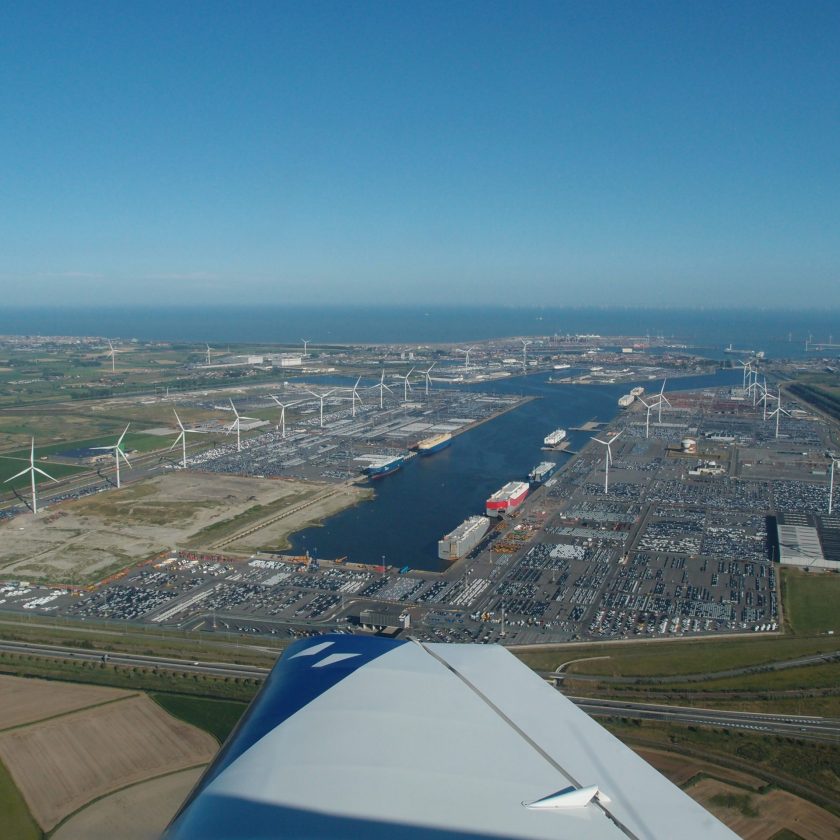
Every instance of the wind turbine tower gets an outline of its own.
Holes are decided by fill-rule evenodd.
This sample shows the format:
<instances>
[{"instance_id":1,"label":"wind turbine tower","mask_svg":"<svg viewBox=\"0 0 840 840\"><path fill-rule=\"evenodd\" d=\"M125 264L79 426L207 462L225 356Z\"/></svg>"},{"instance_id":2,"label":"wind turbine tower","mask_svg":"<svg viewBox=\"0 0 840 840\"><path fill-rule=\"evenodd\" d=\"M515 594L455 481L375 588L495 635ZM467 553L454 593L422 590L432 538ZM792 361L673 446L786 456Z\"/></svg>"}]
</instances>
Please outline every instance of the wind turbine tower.
<instances>
[{"instance_id":1,"label":"wind turbine tower","mask_svg":"<svg viewBox=\"0 0 840 840\"><path fill-rule=\"evenodd\" d=\"M381 373L380 383L371 387L370 389L374 390L378 389L380 393L380 409L384 409L384 391L386 390L393 394L393 390L389 386L384 383L384 368Z\"/></svg>"},{"instance_id":2,"label":"wind turbine tower","mask_svg":"<svg viewBox=\"0 0 840 840\"><path fill-rule=\"evenodd\" d=\"M412 390L409 379L415 368L413 368L403 377L404 381L404 402L407 402L407 395L409 390Z\"/></svg>"},{"instance_id":3,"label":"wind turbine tower","mask_svg":"<svg viewBox=\"0 0 840 840\"><path fill-rule=\"evenodd\" d=\"M608 442L594 437L592 439L606 447L605 470L605 495L609 495L608 494L609 467L612 462L611 446L623 432L617 432Z\"/></svg>"},{"instance_id":4,"label":"wind turbine tower","mask_svg":"<svg viewBox=\"0 0 840 840\"><path fill-rule=\"evenodd\" d=\"M237 441L237 451L241 452L241 420L247 420L252 421L257 419L240 415L236 409L231 399L229 399L232 411L234 412L235 418L233 422L227 428L226 434L230 434L235 429Z\"/></svg>"},{"instance_id":5,"label":"wind turbine tower","mask_svg":"<svg viewBox=\"0 0 840 840\"><path fill-rule=\"evenodd\" d=\"M657 403L658 413L658 423L661 423L661 412L663 403L667 404L670 409L672 405L664 395L665 386L668 378L664 378L661 389L657 397L658 401Z\"/></svg>"},{"instance_id":6,"label":"wind turbine tower","mask_svg":"<svg viewBox=\"0 0 840 840\"><path fill-rule=\"evenodd\" d=\"M309 390L306 391L311 394L320 401L320 428L324 428L324 415L323 417L324 403L325 399L331 395L337 389L332 389L322 395L321 395Z\"/></svg>"},{"instance_id":7,"label":"wind turbine tower","mask_svg":"<svg viewBox=\"0 0 840 840\"><path fill-rule=\"evenodd\" d=\"M123 432L118 439L115 445L111 446L97 447L93 447L95 450L110 451L114 453L116 473L116 486L118 490L121 487L120 472L120 459L122 458L130 469L132 468L128 458L122 448L122 442L128 430L130 423L128 423Z\"/></svg>"},{"instance_id":8,"label":"wind turbine tower","mask_svg":"<svg viewBox=\"0 0 840 840\"><path fill-rule=\"evenodd\" d=\"M112 373L116 372L115 371L115 361L116 351L110 339L108 339L109 351L108 356L110 356L112 363Z\"/></svg>"},{"instance_id":9,"label":"wind turbine tower","mask_svg":"<svg viewBox=\"0 0 840 840\"><path fill-rule=\"evenodd\" d=\"M534 342L530 341L532 340L519 339L523 345L523 371L527 371L527 347Z\"/></svg>"},{"instance_id":10,"label":"wind turbine tower","mask_svg":"<svg viewBox=\"0 0 840 840\"><path fill-rule=\"evenodd\" d=\"M34 437L32 437L31 445L30 460L29 466L19 473L7 479L4 483L8 483L29 473L31 477L32 510L33 514L37 514L36 479L35 474L37 473L56 483L58 481L41 469L35 466L34 459Z\"/></svg>"},{"instance_id":11,"label":"wind turbine tower","mask_svg":"<svg viewBox=\"0 0 840 840\"><path fill-rule=\"evenodd\" d=\"M179 442L182 444L182 467L187 468L186 453L186 438L187 434L192 433L200 434L201 432L195 429L187 429L184 427L176 410L173 409L180 432L180 433L176 439L170 447L170 451L175 448Z\"/></svg>"},{"instance_id":12,"label":"wind turbine tower","mask_svg":"<svg viewBox=\"0 0 840 840\"><path fill-rule=\"evenodd\" d=\"M428 397L432 379L431 378L430 374L432 370L435 367L436 363L435 361L424 373L425 387L425 395Z\"/></svg>"},{"instance_id":13,"label":"wind turbine tower","mask_svg":"<svg viewBox=\"0 0 840 840\"><path fill-rule=\"evenodd\" d=\"M775 410L769 414L769 417L776 416L775 433L775 439L778 439L779 435L780 419L781 414L784 414L790 417L790 413L782 408L780 393L780 387L778 390L778 395L775 399L777 400L777 406Z\"/></svg>"},{"instance_id":14,"label":"wind turbine tower","mask_svg":"<svg viewBox=\"0 0 840 840\"><path fill-rule=\"evenodd\" d=\"M285 409L299 404L298 402L282 403L275 395L269 395L281 409L280 420L277 429L281 429L281 437L285 438L286 434L285 425Z\"/></svg>"}]
</instances>

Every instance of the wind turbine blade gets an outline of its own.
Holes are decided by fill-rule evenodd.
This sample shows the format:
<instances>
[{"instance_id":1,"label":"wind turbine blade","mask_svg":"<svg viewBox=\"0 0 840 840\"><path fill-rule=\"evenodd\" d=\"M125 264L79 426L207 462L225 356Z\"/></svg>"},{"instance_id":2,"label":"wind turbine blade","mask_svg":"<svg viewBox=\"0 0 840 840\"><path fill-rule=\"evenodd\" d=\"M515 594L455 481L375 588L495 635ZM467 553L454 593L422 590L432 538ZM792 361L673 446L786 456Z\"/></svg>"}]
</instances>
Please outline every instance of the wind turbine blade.
<instances>
[{"instance_id":1,"label":"wind turbine blade","mask_svg":"<svg viewBox=\"0 0 840 840\"><path fill-rule=\"evenodd\" d=\"M387 385L383 384L382 387L383 388L391 393L393 393L393 391L391 387Z\"/></svg>"},{"instance_id":2,"label":"wind turbine blade","mask_svg":"<svg viewBox=\"0 0 840 840\"><path fill-rule=\"evenodd\" d=\"M37 467L33 467L34 471L51 480L56 483L58 483L57 479L56 479L41 469Z\"/></svg>"},{"instance_id":3,"label":"wind turbine blade","mask_svg":"<svg viewBox=\"0 0 840 840\"><path fill-rule=\"evenodd\" d=\"M592 438L592 439L604 445L608 445L607 442L602 440L595 437Z\"/></svg>"},{"instance_id":4,"label":"wind turbine blade","mask_svg":"<svg viewBox=\"0 0 840 840\"><path fill-rule=\"evenodd\" d=\"M185 436L185 431L182 430L181 432L173 443L169 448L169 450L172 450Z\"/></svg>"},{"instance_id":5,"label":"wind turbine blade","mask_svg":"<svg viewBox=\"0 0 840 840\"><path fill-rule=\"evenodd\" d=\"M173 408L174 413L179 426L182 431L184 430L184 427L176 410Z\"/></svg>"},{"instance_id":6,"label":"wind turbine blade","mask_svg":"<svg viewBox=\"0 0 840 840\"><path fill-rule=\"evenodd\" d=\"M623 434L623 430L615 434L613 438L611 439L610 444L611 444L616 440Z\"/></svg>"},{"instance_id":7,"label":"wind turbine blade","mask_svg":"<svg viewBox=\"0 0 840 840\"><path fill-rule=\"evenodd\" d=\"M117 450L118 452L118 457L121 456L130 469L133 469L132 465L128 458L122 450Z\"/></svg>"},{"instance_id":8,"label":"wind turbine blade","mask_svg":"<svg viewBox=\"0 0 840 840\"><path fill-rule=\"evenodd\" d=\"M28 467L16 475L6 479L4 483L7 483L25 475L29 473L35 467Z\"/></svg>"},{"instance_id":9,"label":"wind turbine blade","mask_svg":"<svg viewBox=\"0 0 840 840\"><path fill-rule=\"evenodd\" d=\"M125 428L118 440L116 446L119 447L129 428L130 424L129 422Z\"/></svg>"},{"instance_id":10,"label":"wind turbine blade","mask_svg":"<svg viewBox=\"0 0 840 840\"><path fill-rule=\"evenodd\" d=\"M669 400L663 395L661 395L661 400L670 407L672 407L672 406Z\"/></svg>"},{"instance_id":11,"label":"wind turbine blade","mask_svg":"<svg viewBox=\"0 0 840 840\"><path fill-rule=\"evenodd\" d=\"M91 450L104 451L110 451L116 448L115 446L101 446L99 447L91 447Z\"/></svg>"}]
</instances>

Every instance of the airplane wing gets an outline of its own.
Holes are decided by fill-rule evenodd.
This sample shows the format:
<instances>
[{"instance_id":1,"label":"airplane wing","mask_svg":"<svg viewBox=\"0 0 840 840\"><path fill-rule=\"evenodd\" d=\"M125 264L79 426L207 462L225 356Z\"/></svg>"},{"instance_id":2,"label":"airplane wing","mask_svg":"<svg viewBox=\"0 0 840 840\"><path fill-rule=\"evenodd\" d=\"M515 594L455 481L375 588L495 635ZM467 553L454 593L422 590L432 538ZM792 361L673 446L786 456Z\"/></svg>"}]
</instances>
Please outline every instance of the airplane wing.
<instances>
[{"instance_id":1,"label":"airplane wing","mask_svg":"<svg viewBox=\"0 0 840 840\"><path fill-rule=\"evenodd\" d=\"M294 643L278 662L250 708L172 822L165 839L363 838L369 840L529 838L731 840L737 836L501 646L431 644L334 634Z\"/></svg>"}]
</instances>

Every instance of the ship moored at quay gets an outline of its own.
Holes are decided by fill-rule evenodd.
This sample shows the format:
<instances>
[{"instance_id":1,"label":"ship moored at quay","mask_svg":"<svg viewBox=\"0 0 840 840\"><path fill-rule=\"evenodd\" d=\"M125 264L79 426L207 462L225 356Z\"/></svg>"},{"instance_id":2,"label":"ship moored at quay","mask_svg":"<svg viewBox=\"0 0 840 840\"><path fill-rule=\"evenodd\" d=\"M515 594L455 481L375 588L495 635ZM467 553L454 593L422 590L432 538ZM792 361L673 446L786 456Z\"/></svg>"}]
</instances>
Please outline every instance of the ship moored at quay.
<instances>
[{"instance_id":1,"label":"ship moored at quay","mask_svg":"<svg viewBox=\"0 0 840 840\"><path fill-rule=\"evenodd\" d=\"M397 456L376 458L363 468L363 472L372 480L380 479L400 469L405 461L405 457L401 455Z\"/></svg>"},{"instance_id":2,"label":"ship moored at quay","mask_svg":"<svg viewBox=\"0 0 840 840\"><path fill-rule=\"evenodd\" d=\"M486 500L486 515L493 517L500 517L517 509L527 497L530 487L527 482L517 481L510 481Z\"/></svg>"},{"instance_id":3,"label":"ship moored at quay","mask_svg":"<svg viewBox=\"0 0 840 840\"><path fill-rule=\"evenodd\" d=\"M528 475L530 482L537 484L542 484L552 476L556 472L558 465L556 462L544 461L534 467Z\"/></svg>"},{"instance_id":4,"label":"ship moored at quay","mask_svg":"<svg viewBox=\"0 0 840 840\"><path fill-rule=\"evenodd\" d=\"M567 434L565 429L560 428L555 430L545 437L543 442L546 447L554 447L559 446L560 443L565 440Z\"/></svg>"},{"instance_id":5,"label":"ship moored at quay","mask_svg":"<svg viewBox=\"0 0 840 840\"><path fill-rule=\"evenodd\" d=\"M447 561L455 561L465 556L479 544L489 529L491 521L488 517L479 515L470 517L451 532L438 541L438 558Z\"/></svg>"},{"instance_id":6,"label":"ship moored at quay","mask_svg":"<svg viewBox=\"0 0 840 840\"><path fill-rule=\"evenodd\" d=\"M420 455L427 456L439 451L451 444L452 440L452 434L447 432L430 437L420 441L417 445L417 450Z\"/></svg>"}]
</instances>

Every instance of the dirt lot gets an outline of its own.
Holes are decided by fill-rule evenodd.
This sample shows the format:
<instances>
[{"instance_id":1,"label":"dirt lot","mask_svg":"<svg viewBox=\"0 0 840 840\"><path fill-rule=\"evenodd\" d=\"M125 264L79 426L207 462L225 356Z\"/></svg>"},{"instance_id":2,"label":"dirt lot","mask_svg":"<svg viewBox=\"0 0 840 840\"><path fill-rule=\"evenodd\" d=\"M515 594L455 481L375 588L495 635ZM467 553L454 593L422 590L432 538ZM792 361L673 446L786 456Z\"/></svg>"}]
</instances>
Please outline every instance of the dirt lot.
<instances>
[{"instance_id":1,"label":"dirt lot","mask_svg":"<svg viewBox=\"0 0 840 840\"><path fill-rule=\"evenodd\" d=\"M713 779L704 779L689 787L686 792L723 821L744 840L769 840L784 827L806 840L827 840L840 837L840 819L823 809L807 801L781 790L773 790L764 795L750 794L750 803L755 815L744 814L738 807L725 807L712 800L716 797L732 795L739 796L745 794L741 789Z\"/></svg>"},{"instance_id":2,"label":"dirt lot","mask_svg":"<svg viewBox=\"0 0 840 840\"><path fill-rule=\"evenodd\" d=\"M61 819L94 799L140 781L166 773L207 763L219 748L212 736L171 717L149 698L143 695L131 697L102 706L69 714L40 723L0 733L0 756L25 799L35 820L45 831L56 825Z\"/></svg>"},{"instance_id":3,"label":"dirt lot","mask_svg":"<svg viewBox=\"0 0 840 840\"><path fill-rule=\"evenodd\" d=\"M137 784L95 802L72 817L51 836L56 840L157 840L200 776L204 768L197 768L171 774Z\"/></svg>"},{"instance_id":4,"label":"dirt lot","mask_svg":"<svg viewBox=\"0 0 840 840\"><path fill-rule=\"evenodd\" d=\"M225 476L178 471L145 480L86 498L63 503L36 517L24 515L0 525L0 542L3 546L0 574L27 579L45 579L78 583L103 577L106 573L147 558L159 552L182 546L209 548L218 541L248 530L261 520L277 520L266 529L256 531L244 538L243 546L280 543L289 532L358 501L366 492L357 488L340 488L339 492L286 517L278 518L284 511L335 489L334 485Z\"/></svg>"},{"instance_id":5,"label":"dirt lot","mask_svg":"<svg viewBox=\"0 0 840 840\"><path fill-rule=\"evenodd\" d=\"M745 840L770 840L785 827L806 840L827 840L840 838L840 818L802 798L781 790L772 790L765 794L757 793L766 784L759 778L711 763L656 749L634 748L637 753L711 812ZM716 778L700 778L692 784L685 785L700 774ZM732 805L720 804L726 797L732 801ZM742 809L739 803L746 802L748 808Z\"/></svg>"},{"instance_id":6,"label":"dirt lot","mask_svg":"<svg viewBox=\"0 0 840 840\"><path fill-rule=\"evenodd\" d=\"M49 681L0 675L0 730L6 729L114 700L131 696L130 692L112 688L66 683L57 684Z\"/></svg>"}]
</instances>

